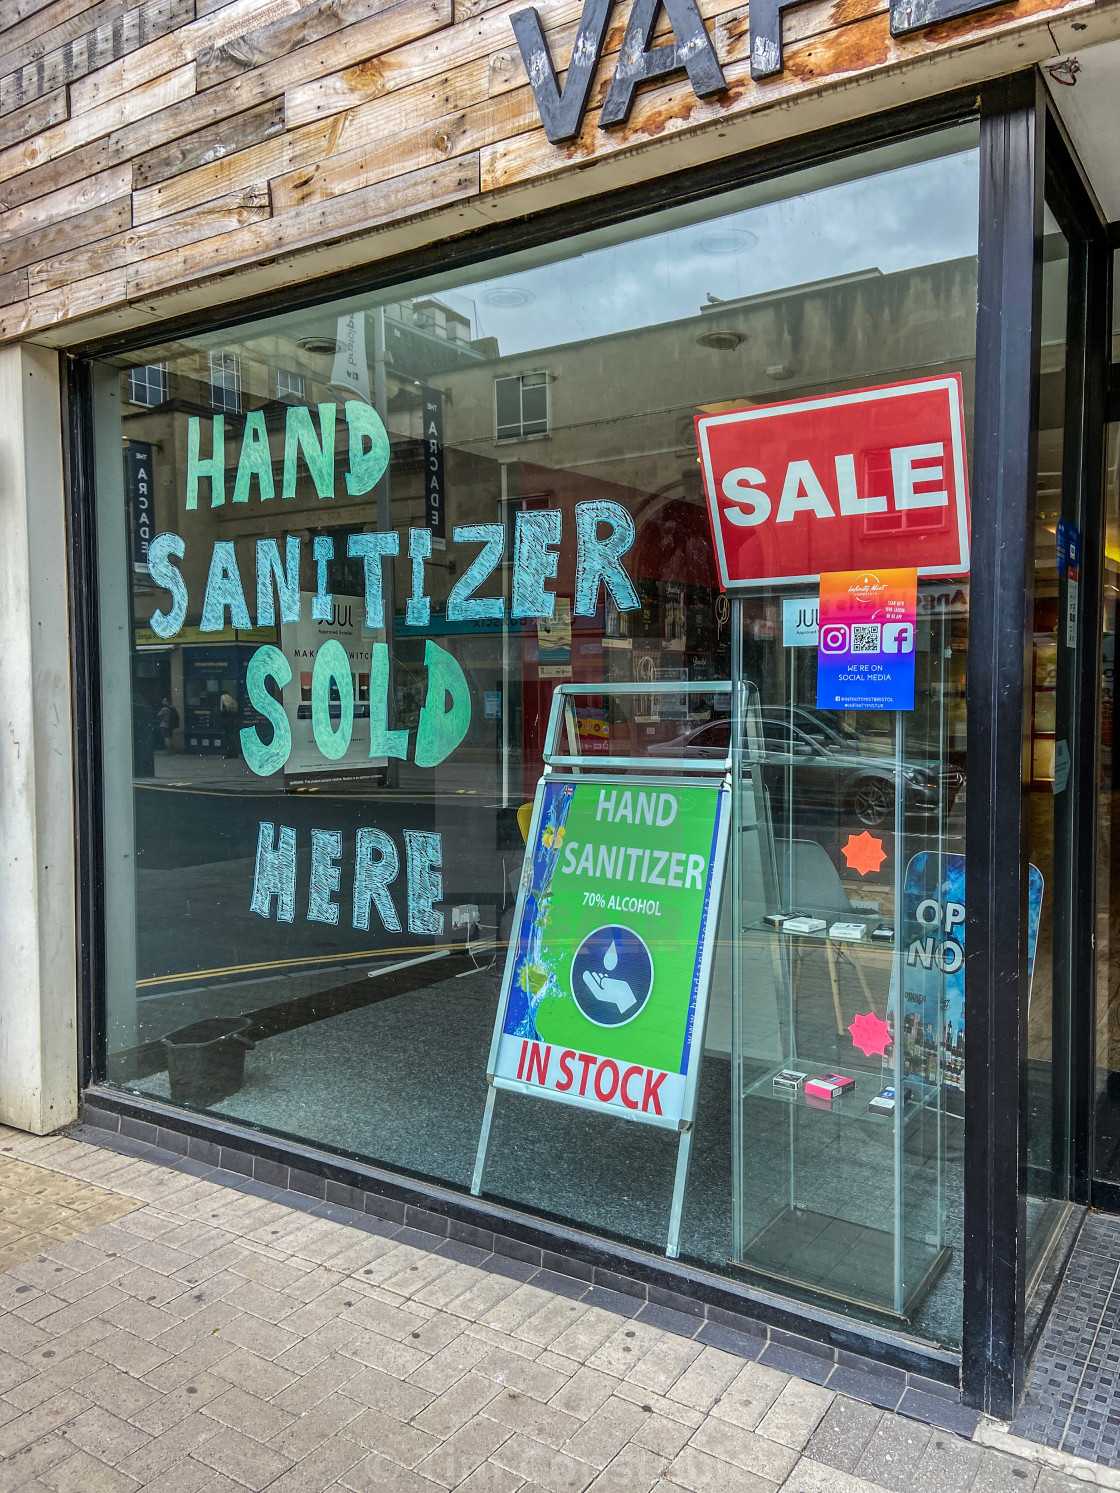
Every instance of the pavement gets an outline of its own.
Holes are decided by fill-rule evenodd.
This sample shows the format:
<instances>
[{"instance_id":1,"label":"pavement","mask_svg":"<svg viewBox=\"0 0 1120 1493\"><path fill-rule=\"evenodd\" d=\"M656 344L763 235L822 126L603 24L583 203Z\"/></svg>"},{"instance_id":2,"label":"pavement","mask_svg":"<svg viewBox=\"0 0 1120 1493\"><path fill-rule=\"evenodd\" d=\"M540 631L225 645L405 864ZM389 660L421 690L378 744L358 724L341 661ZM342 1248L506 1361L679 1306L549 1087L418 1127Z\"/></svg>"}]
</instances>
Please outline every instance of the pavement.
<instances>
[{"instance_id":1,"label":"pavement","mask_svg":"<svg viewBox=\"0 0 1120 1493\"><path fill-rule=\"evenodd\" d=\"M985 1421L970 1440L674 1332L524 1280L511 1259L508 1273L478 1267L467 1244L424 1248L380 1219L313 1214L256 1194L243 1178L224 1184L68 1136L34 1137L0 1127L0 1492L123 1493L146 1487L165 1493L320 1493L326 1489L396 1493L645 1493L681 1489L700 1493L1072 1493L1089 1483L1120 1488L1120 1474L1030 1444Z\"/></svg>"},{"instance_id":2,"label":"pavement","mask_svg":"<svg viewBox=\"0 0 1120 1493\"><path fill-rule=\"evenodd\" d=\"M1111 1467L1120 1487L1120 1216L1089 1212L1084 1219L1032 1363L1024 1397L1011 1429L1021 1436Z\"/></svg>"}]
</instances>

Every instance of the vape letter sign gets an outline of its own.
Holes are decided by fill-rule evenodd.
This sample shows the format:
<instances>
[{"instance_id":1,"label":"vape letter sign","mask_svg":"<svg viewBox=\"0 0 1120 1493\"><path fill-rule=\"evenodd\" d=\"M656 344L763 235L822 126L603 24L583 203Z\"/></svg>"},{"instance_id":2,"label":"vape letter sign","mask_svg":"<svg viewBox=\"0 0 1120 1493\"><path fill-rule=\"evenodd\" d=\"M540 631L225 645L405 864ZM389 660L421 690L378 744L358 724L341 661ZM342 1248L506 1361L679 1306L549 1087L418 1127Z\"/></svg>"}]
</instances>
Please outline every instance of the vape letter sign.
<instances>
[{"instance_id":1,"label":"vape letter sign","mask_svg":"<svg viewBox=\"0 0 1120 1493\"><path fill-rule=\"evenodd\" d=\"M696 417L696 428L705 487L722 585L729 592L812 582L826 572L912 568L921 576L967 575L969 518L961 379L956 374Z\"/></svg>"}]
</instances>

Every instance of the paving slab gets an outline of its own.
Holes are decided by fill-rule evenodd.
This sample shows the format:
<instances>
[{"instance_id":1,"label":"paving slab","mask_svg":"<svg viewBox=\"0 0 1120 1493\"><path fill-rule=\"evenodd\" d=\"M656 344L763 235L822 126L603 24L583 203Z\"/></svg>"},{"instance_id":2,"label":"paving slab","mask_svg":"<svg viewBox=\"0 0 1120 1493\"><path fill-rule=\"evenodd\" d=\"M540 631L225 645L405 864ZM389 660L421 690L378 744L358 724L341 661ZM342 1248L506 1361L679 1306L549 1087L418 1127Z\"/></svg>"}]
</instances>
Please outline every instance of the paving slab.
<instances>
[{"instance_id":1,"label":"paving slab","mask_svg":"<svg viewBox=\"0 0 1120 1493\"><path fill-rule=\"evenodd\" d=\"M465 1245L449 1250L447 1237L385 1222L374 1232L344 1204L243 1188L244 1179L199 1166L200 1177L161 1165L136 1141L126 1155L65 1135L43 1142L0 1128L0 1183L13 1226L0 1257L0 1489L86 1493L240 1493L325 1493L325 1489L406 1493L709 1493L1068 1493L1085 1486L1084 1463L1047 1463L1020 1453L1026 1442L973 1439L882 1407L880 1379L848 1366L834 1388L821 1382L833 1361L786 1346L757 1360L762 1340L727 1329L701 1337L702 1319L664 1306L636 1312L632 1296ZM919 1397L960 1412L952 1400L926 1393Z\"/></svg>"}]
</instances>

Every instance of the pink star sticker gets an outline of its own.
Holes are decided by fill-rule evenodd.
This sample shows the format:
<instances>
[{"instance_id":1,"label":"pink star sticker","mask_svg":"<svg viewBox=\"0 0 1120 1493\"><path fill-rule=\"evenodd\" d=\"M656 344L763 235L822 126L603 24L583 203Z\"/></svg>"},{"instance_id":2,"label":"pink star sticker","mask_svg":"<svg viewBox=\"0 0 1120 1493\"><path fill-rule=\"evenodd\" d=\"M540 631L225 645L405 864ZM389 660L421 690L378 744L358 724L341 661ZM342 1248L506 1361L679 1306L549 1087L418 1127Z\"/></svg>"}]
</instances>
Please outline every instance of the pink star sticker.
<instances>
[{"instance_id":1,"label":"pink star sticker","mask_svg":"<svg viewBox=\"0 0 1120 1493\"><path fill-rule=\"evenodd\" d=\"M864 831L859 836L851 835L841 850L848 867L863 875L878 871L887 857L882 840Z\"/></svg>"},{"instance_id":2,"label":"pink star sticker","mask_svg":"<svg viewBox=\"0 0 1120 1493\"><path fill-rule=\"evenodd\" d=\"M852 1036L853 1044L867 1055L883 1055L893 1039L890 1026L873 1012L855 1016L853 1023L847 1028Z\"/></svg>"}]
</instances>

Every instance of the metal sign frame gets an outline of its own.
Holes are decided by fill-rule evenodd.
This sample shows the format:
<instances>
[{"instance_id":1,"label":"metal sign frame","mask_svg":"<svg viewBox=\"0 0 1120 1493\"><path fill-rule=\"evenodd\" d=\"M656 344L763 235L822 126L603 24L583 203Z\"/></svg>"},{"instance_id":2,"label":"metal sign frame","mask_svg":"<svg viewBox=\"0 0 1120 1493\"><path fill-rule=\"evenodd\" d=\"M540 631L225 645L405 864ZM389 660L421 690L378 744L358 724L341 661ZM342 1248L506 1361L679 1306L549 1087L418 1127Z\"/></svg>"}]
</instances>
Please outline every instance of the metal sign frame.
<instances>
[{"instance_id":1,"label":"metal sign frame","mask_svg":"<svg viewBox=\"0 0 1120 1493\"><path fill-rule=\"evenodd\" d=\"M554 694L543 750L544 771L537 785L530 827L487 1066L487 1096L470 1190L476 1197L481 1191L498 1088L541 1097L541 1087L495 1074L518 952L516 933L520 930L532 877L532 849L537 842L546 786L553 782L584 783L607 781L622 771L629 775L619 780L629 786L704 786L721 796L707 906L700 929L700 966L681 1118L658 1118L637 1112L619 1117L678 1131L678 1149L665 1255L678 1258L683 1203L688 1171L711 982L715 935L721 908L732 812L731 774L734 730L730 730L726 758L654 760L604 755L589 758L578 753L578 737L568 703L576 696L636 697L657 694L734 695L731 681L673 682L612 685L559 684ZM603 1112L603 1105L577 1096L561 1100L571 1106ZM557 750L563 734L568 751Z\"/></svg>"}]
</instances>

